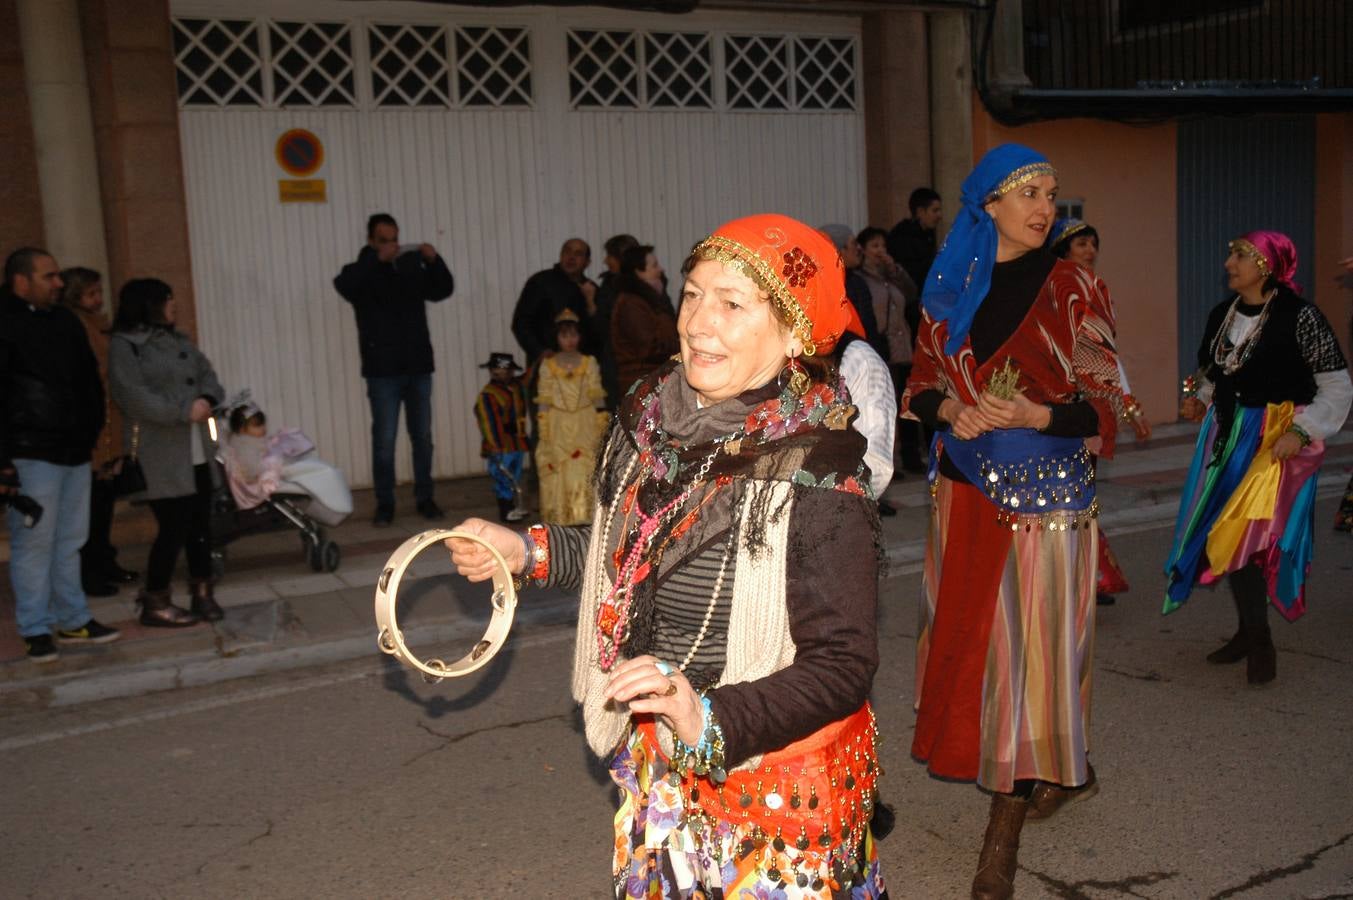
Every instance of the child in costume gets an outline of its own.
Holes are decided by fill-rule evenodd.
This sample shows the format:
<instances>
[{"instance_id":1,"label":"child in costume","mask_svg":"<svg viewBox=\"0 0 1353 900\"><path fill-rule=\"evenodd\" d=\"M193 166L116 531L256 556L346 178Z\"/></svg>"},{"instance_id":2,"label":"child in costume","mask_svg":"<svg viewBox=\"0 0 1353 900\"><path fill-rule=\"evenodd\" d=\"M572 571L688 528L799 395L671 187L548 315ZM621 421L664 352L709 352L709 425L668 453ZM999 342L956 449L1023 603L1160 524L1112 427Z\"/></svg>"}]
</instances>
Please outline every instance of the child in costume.
<instances>
[{"instance_id":1,"label":"child in costume","mask_svg":"<svg viewBox=\"0 0 1353 900\"><path fill-rule=\"evenodd\" d=\"M583 524L591 521L594 502L592 478L597 448L610 417L604 409L605 392L601 384L599 364L594 357L580 353L578 349L581 339L578 316L566 308L556 319L556 353L540 361L537 385L537 441L535 460L539 475L541 516L548 521L560 524Z\"/></svg>"},{"instance_id":2,"label":"child in costume","mask_svg":"<svg viewBox=\"0 0 1353 900\"><path fill-rule=\"evenodd\" d=\"M233 408L229 416L230 435L226 443L223 459L228 485L239 509L248 510L261 505L277 492L294 496L307 494L310 499L301 505L301 510L323 524L333 526L341 523L352 511L351 492L341 471L316 456L314 443L298 429L289 427L268 435L266 414L251 401Z\"/></svg>"},{"instance_id":3,"label":"child in costume","mask_svg":"<svg viewBox=\"0 0 1353 900\"><path fill-rule=\"evenodd\" d=\"M493 480L494 492L498 502L501 522L521 521L526 512L518 508L516 502L525 456L528 450L526 422L526 399L518 374L521 370L510 353L493 352L488 361L479 367L489 369L491 378L480 392L475 405L476 419L482 436L481 455L485 458L487 471Z\"/></svg>"}]
</instances>

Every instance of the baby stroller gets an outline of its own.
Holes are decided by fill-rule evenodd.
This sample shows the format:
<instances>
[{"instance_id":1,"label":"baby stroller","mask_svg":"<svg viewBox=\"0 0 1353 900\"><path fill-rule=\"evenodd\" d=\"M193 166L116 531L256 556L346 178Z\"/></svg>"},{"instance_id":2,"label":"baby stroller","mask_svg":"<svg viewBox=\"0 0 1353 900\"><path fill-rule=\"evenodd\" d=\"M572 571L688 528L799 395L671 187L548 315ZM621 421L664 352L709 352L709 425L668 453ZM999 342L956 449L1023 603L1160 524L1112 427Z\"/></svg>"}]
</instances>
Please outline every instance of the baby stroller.
<instances>
[{"instance_id":1,"label":"baby stroller","mask_svg":"<svg viewBox=\"0 0 1353 900\"><path fill-rule=\"evenodd\" d=\"M312 444L298 432L283 432L270 440L281 438L284 459L275 477L264 482L265 488L241 492L239 479L232 473L237 461L230 448L225 426L230 410L250 402L247 389L214 410L208 425L216 450L213 458L218 469L213 480L211 533L213 570L217 578L224 573L228 544L247 535L295 529L300 533L302 554L314 572L335 572L342 558L339 546L325 535L325 527L337 526L352 513L352 496L342 472L317 457Z\"/></svg>"}]
</instances>

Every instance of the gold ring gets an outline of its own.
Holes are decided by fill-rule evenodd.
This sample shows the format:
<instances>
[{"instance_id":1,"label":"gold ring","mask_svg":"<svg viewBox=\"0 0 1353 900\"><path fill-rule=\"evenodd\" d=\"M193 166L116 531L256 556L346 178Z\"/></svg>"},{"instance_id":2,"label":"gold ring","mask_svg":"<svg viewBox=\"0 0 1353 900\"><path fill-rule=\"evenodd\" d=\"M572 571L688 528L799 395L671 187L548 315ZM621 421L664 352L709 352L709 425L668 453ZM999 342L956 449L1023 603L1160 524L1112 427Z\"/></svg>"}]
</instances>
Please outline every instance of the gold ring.
<instances>
[{"instance_id":1,"label":"gold ring","mask_svg":"<svg viewBox=\"0 0 1353 900\"><path fill-rule=\"evenodd\" d=\"M669 685L663 696L674 696L678 690L678 685L673 681L669 681Z\"/></svg>"}]
</instances>

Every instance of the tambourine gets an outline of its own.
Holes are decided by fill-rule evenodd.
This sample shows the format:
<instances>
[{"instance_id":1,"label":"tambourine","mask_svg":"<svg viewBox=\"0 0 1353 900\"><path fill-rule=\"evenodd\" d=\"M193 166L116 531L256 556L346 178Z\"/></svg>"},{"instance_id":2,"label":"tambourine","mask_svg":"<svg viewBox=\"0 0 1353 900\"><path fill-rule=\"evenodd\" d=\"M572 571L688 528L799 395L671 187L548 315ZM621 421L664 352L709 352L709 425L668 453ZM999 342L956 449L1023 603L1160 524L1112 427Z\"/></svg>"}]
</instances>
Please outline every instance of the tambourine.
<instances>
[{"instance_id":1,"label":"tambourine","mask_svg":"<svg viewBox=\"0 0 1353 900\"><path fill-rule=\"evenodd\" d=\"M378 646L381 651L392 656L405 665L422 672L425 678L434 683L444 678L465 676L484 666L501 648L511 627L517 601L516 592L508 565L500 553L488 542L476 535L454 530L428 530L409 538L392 553L378 578L375 595L375 616L378 627ZM449 537L474 542L487 549L497 566L493 575L492 616L483 636L466 655L450 664L435 658L421 661L407 648L396 620L396 608L398 589L407 568L418 554L434 544L440 544Z\"/></svg>"}]
</instances>

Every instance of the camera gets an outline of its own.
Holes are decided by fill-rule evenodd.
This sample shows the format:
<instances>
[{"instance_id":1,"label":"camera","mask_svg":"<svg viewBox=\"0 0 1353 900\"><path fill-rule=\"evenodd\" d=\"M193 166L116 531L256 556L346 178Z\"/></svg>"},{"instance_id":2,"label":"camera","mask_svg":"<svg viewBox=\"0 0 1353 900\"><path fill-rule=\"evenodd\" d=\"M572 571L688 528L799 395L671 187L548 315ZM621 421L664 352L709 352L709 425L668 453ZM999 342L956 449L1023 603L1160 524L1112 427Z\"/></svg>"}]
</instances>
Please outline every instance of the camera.
<instances>
[{"instance_id":1,"label":"camera","mask_svg":"<svg viewBox=\"0 0 1353 900\"><path fill-rule=\"evenodd\" d=\"M25 495L19 494L9 498L9 504L23 516L23 523L26 528L33 528L40 520L44 512L42 505L32 498Z\"/></svg>"}]
</instances>

